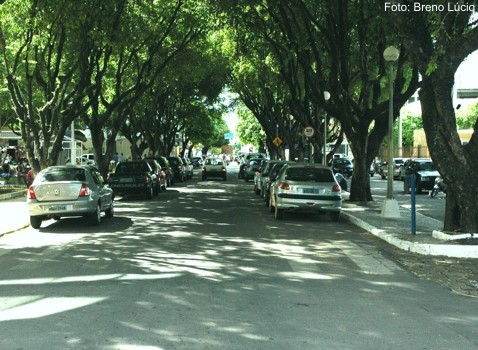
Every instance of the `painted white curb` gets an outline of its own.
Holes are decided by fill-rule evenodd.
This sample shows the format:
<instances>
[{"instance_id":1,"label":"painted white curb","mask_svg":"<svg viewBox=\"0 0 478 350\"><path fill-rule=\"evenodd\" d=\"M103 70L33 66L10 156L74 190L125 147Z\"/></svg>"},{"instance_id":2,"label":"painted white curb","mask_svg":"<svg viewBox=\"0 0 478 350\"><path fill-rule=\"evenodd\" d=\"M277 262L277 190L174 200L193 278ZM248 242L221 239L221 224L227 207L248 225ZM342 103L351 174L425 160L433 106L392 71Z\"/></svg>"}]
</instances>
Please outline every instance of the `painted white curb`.
<instances>
[{"instance_id":1,"label":"painted white curb","mask_svg":"<svg viewBox=\"0 0 478 350\"><path fill-rule=\"evenodd\" d=\"M391 244L403 250L424 255L440 256L444 256L460 258L478 258L478 246L471 245L447 244L432 244L406 241L373 226L343 210L341 212L341 218L342 218L363 229Z\"/></svg>"}]
</instances>

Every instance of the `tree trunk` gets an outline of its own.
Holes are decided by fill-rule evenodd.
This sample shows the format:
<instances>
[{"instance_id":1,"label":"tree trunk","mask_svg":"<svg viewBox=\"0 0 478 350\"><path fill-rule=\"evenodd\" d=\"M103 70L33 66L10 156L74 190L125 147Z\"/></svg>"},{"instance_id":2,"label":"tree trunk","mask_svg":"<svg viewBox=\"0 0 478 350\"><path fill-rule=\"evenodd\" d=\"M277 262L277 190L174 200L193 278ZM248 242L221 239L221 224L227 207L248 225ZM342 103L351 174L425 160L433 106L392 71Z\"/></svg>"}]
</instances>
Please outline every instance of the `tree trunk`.
<instances>
[{"instance_id":1,"label":"tree trunk","mask_svg":"<svg viewBox=\"0 0 478 350\"><path fill-rule=\"evenodd\" d=\"M476 157L476 150L465 148L472 145L462 146L456 128L456 122L451 93L453 85L453 79L454 71L447 72L443 70L434 73L424 79L420 95L423 122L426 133L427 143L430 153L436 164L447 186L446 206L444 225L444 231L478 232L478 173L478 161Z\"/></svg>"}]
</instances>

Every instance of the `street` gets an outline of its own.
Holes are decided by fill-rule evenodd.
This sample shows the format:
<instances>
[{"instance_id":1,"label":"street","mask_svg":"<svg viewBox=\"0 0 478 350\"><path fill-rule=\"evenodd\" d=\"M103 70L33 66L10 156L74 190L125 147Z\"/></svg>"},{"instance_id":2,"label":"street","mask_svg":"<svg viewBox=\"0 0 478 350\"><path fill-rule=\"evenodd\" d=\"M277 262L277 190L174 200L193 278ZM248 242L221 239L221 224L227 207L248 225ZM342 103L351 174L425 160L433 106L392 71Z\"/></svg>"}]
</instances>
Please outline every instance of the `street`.
<instances>
[{"instance_id":1,"label":"street","mask_svg":"<svg viewBox=\"0 0 478 350\"><path fill-rule=\"evenodd\" d=\"M115 218L102 220L100 227L89 226L80 218L45 221L40 230L28 228L0 238L1 289L0 296L0 349L90 349L94 350L167 349L271 349L478 349L478 300L455 294L431 281L418 279L384 255L371 236L346 222L333 222L325 215L288 215L284 221L276 221L252 188L253 184L237 179L237 166L230 166L228 181L200 181L197 172L193 179L170 188L150 201L143 198L121 198L116 201ZM422 195L417 196L418 210L432 210L429 202L443 200ZM386 181L374 176L371 187L386 188ZM408 195L397 195L400 204L406 204Z\"/></svg>"}]
</instances>

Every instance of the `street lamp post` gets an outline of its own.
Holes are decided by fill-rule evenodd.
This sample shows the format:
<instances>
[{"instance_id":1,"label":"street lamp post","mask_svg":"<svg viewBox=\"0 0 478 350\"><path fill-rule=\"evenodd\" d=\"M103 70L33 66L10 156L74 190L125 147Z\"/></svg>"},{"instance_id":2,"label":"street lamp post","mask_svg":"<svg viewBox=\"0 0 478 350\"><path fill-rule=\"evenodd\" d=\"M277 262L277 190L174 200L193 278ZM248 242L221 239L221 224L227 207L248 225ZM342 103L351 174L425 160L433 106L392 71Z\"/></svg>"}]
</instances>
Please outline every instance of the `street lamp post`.
<instances>
[{"instance_id":1,"label":"street lamp post","mask_svg":"<svg viewBox=\"0 0 478 350\"><path fill-rule=\"evenodd\" d=\"M326 158L326 152L327 134L327 115L325 111L324 118L324 129L323 138L324 136L323 143L323 165L327 165ZM330 94L328 91L324 91L323 96L324 94L324 100L327 101L330 99Z\"/></svg>"},{"instance_id":2,"label":"street lamp post","mask_svg":"<svg viewBox=\"0 0 478 350\"><path fill-rule=\"evenodd\" d=\"M381 215L387 218L396 218L400 217L398 202L393 197L393 182L394 178L393 173L393 101L393 62L397 60L399 56L399 50L392 46L388 46L384 51L383 56L388 63L389 75L389 101L388 134L388 158L387 197L383 204Z\"/></svg>"}]
</instances>

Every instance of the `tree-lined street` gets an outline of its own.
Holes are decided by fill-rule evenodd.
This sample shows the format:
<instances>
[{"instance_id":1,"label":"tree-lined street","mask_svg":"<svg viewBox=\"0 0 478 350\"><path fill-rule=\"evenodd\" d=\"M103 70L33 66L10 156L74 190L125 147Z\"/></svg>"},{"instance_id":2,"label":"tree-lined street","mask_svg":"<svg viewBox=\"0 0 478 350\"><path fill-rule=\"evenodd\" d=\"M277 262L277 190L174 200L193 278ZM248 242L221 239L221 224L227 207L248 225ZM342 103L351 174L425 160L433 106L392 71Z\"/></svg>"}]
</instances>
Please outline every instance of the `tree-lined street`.
<instances>
[{"instance_id":1,"label":"tree-lined street","mask_svg":"<svg viewBox=\"0 0 478 350\"><path fill-rule=\"evenodd\" d=\"M475 319L478 300L454 294L431 281L418 279L390 258L372 237L346 222L332 223L327 216L290 215L285 221L276 221L253 191L251 184L237 179L237 166L230 166L229 181L200 181L197 175L190 181L172 187L150 201L139 198L117 199L115 218L104 219L99 227L86 226L80 217L46 222L39 231L29 228L0 238L1 290L0 301L0 347L30 349L369 349L401 349L418 348L441 349L470 349L478 346ZM376 178L372 183L384 182Z\"/></svg>"}]
</instances>

